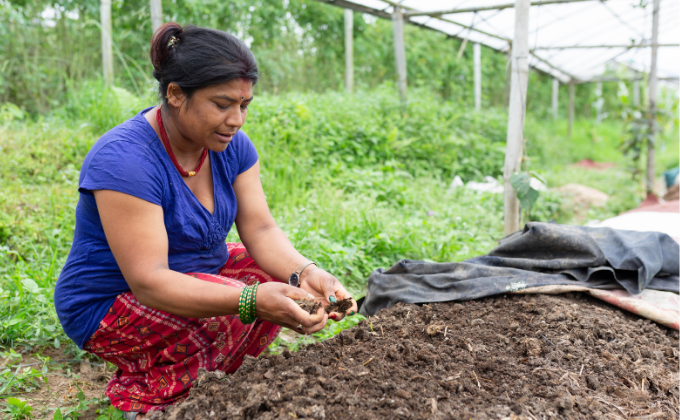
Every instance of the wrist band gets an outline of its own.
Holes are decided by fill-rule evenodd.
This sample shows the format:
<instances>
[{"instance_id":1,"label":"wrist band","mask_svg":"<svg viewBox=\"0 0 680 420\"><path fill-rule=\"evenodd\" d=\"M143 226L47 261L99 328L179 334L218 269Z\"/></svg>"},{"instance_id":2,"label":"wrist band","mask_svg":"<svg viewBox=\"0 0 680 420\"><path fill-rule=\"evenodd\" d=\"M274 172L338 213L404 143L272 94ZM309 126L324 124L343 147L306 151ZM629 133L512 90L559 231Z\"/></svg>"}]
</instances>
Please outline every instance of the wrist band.
<instances>
[{"instance_id":1,"label":"wrist band","mask_svg":"<svg viewBox=\"0 0 680 420\"><path fill-rule=\"evenodd\" d=\"M289 285L293 286L294 287L300 287L300 277L302 273L309 265L313 265L317 266L318 265L314 262L308 261L310 262L308 262L304 264L290 276L288 281Z\"/></svg>"},{"instance_id":2,"label":"wrist band","mask_svg":"<svg viewBox=\"0 0 680 420\"><path fill-rule=\"evenodd\" d=\"M238 311L240 320L244 325L251 324L256 320L256 314L255 305L257 289L260 283L259 281L254 284L243 288L239 298Z\"/></svg>"}]
</instances>

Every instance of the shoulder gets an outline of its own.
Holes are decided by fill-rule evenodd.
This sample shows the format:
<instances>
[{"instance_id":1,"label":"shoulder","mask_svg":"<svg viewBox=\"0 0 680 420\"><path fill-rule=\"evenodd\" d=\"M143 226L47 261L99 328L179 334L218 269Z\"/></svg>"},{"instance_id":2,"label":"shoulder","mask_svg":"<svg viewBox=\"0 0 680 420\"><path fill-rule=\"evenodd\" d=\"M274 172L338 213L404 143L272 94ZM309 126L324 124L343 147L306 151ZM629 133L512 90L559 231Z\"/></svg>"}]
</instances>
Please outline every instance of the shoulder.
<instances>
[{"instance_id":1,"label":"shoulder","mask_svg":"<svg viewBox=\"0 0 680 420\"><path fill-rule=\"evenodd\" d=\"M247 134L239 130L229 144L225 151L218 154L220 159L223 159L223 163L220 165L226 172L229 179L233 182L237 176L252 167L259 159L257 151Z\"/></svg>"},{"instance_id":2,"label":"shoulder","mask_svg":"<svg viewBox=\"0 0 680 420\"><path fill-rule=\"evenodd\" d=\"M160 143L154 131L145 119L142 111L134 117L113 128L103 135L94 145L88 153L84 162L83 171L94 165L130 162L141 163L154 163L157 159L157 149Z\"/></svg>"},{"instance_id":3,"label":"shoulder","mask_svg":"<svg viewBox=\"0 0 680 420\"><path fill-rule=\"evenodd\" d=\"M161 204L168 181L168 174L161 157L165 151L155 132L148 123L141 112L135 117L115 127L100 138L91 149L86 157L81 170L79 182L79 192L88 194L92 191L105 189L118 191L141 198L156 204Z\"/></svg>"},{"instance_id":4,"label":"shoulder","mask_svg":"<svg viewBox=\"0 0 680 420\"><path fill-rule=\"evenodd\" d=\"M231 142L229 147L233 147L234 150L250 149L250 148L254 149L255 147L253 143L247 134L243 131L239 130L234 136L233 140Z\"/></svg>"}]
</instances>

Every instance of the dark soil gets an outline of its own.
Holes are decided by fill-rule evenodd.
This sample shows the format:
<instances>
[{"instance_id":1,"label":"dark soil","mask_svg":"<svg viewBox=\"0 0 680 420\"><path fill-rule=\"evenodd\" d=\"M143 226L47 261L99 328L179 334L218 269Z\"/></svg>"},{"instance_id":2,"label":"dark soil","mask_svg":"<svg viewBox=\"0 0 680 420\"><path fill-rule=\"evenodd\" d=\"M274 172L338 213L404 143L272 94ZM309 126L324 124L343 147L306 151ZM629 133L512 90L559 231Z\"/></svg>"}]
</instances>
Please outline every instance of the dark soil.
<instances>
[{"instance_id":1,"label":"dark soil","mask_svg":"<svg viewBox=\"0 0 680 420\"><path fill-rule=\"evenodd\" d=\"M311 314L316 314L318 311L322 306L322 304L310 298L311 299L304 299L296 301L296 302L301 308L302 309Z\"/></svg>"},{"instance_id":2,"label":"dark soil","mask_svg":"<svg viewBox=\"0 0 680 420\"><path fill-rule=\"evenodd\" d=\"M244 418L275 419L311 418L320 419L524 419L567 418L571 419L678 418L678 333L581 294L558 295L512 295L454 304L397 305L322 343L315 343L298 352L249 358L235 374L205 373L200 375L187 400L161 413L154 414L150 420L238 419Z\"/></svg>"},{"instance_id":3,"label":"dark soil","mask_svg":"<svg viewBox=\"0 0 680 420\"><path fill-rule=\"evenodd\" d=\"M339 300L338 302L328 304L325 308L326 313L336 312L337 313L343 313L352 307L353 301L351 297ZM296 301L301 308L311 314L315 314L322 306L321 302L317 302L312 299L307 300L302 300Z\"/></svg>"},{"instance_id":4,"label":"dark soil","mask_svg":"<svg viewBox=\"0 0 680 420\"><path fill-rule=\"evenodd\" d=\"M345 299L342 299L334 303L327 305L325 309L327 313L335 312L338 313L344 313L353 306L353 299L350 297Z\"/></svg>"}]
</instances>

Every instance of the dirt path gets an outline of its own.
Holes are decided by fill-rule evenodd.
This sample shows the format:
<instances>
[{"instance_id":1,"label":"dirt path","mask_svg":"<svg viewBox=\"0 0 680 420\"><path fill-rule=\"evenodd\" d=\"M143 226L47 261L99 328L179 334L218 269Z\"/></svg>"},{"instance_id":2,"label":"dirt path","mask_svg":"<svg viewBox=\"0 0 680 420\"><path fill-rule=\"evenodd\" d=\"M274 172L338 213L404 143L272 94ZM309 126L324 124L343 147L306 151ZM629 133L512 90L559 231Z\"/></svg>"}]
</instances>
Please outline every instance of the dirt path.
<instances>
[{"instance_id":1,"label":"dirt path","mask_svg":"<svg viewBox=\"0 0 680 420\"><path fill-rule=\"evenodd\" d=\"M95 410L108 407L94 402L103 398L106 385L113 373L104 369L104 362L92 363L87 361L73 362L72 357L64 353L63 349L56 349L52 347L47 347L38 352L42 357L49 357L50 361L47 365L49 369L42 379L37 377L33 383L38 387L30 392L13 392L13 396L25 401L33 408L31 415L38 419L53 419L56 408L61 408L64 413L79 403L77 395L81 389L87 400L90 401L87 412L81 412L80 420L93 419L97 417ZM22 357L21 365L38 370L42 369L42 361L33 355L26 354ZM7 402L6 398L0 400L3 404ZM14 365L11 370L15 371Z\"/></svg>"},{"instance_id":2,"label":"dirt path","mask_svg":"<svg viewBox=\"0 0 680 420\"><path fill-rule=\"evenodd\" d=\"M454 304L398 305L325 342L312 344L303 351L250 359L233 375L223 378L213 373L201 375L188 400L152 418L174 420L255 418L266 419L312 418L317 419L496 419L500 418L523 419L566 418L577 419L678 418L678 331L669 330L581 294L561 296L507 296Z\"/></svg>"}]
</instances>

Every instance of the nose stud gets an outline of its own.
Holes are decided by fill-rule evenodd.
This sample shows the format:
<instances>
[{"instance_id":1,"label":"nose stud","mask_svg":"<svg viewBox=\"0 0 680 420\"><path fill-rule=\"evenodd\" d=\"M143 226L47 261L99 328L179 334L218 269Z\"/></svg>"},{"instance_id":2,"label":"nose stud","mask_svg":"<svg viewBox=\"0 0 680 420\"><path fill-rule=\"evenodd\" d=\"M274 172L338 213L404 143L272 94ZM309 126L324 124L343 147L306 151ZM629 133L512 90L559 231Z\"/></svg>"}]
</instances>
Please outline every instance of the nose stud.
<instances>
[{"instance_id":1,"label":"nose stud","mask_svg":"<svg viewBox=\"0 0 680 420\"><path fill-rule=\"evenodd\" d=\"M241 100L245 99L244 98L244 96L241 96Z\"/></svg>"}]
</instances>

